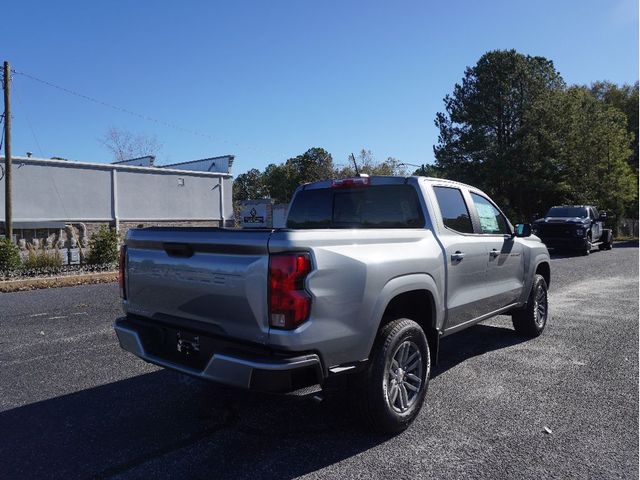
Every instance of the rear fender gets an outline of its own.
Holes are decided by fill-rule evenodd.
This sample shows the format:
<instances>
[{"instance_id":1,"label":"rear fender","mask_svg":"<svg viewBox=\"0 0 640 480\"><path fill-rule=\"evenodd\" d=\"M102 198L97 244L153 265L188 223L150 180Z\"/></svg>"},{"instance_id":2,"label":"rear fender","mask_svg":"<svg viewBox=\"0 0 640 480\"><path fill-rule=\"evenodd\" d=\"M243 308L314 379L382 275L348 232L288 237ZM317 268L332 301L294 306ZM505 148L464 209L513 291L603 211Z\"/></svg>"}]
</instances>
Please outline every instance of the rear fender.
<instances>
[{"instance_id":1,"label":"rear fender","mask_svg":"<svg viewBox=\"0 0 640 480\"><path fill-rule=\"evenodd\" d=\"M368 341L368 351L371 351L385 312L386 308L395 297L403 293L418 290L427 290L431 294L434 303L435 319L433 319L433 326L440 331L444 318L444 301L435 281L430 275L422 273L416 273L393 278L386 283L382 290L374 307L372 317L375 323L375 328L370 329Z\"/></svg>"}]
</instances>

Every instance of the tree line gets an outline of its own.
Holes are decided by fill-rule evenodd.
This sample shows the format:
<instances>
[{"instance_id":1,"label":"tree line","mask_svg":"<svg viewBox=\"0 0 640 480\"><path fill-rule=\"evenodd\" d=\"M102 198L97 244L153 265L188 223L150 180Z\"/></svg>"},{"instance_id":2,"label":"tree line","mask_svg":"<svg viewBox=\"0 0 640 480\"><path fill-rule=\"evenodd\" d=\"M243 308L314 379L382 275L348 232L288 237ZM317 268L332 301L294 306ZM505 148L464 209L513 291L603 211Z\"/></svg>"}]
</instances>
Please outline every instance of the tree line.
<instances>
[{"instance_id":1,"label":"tree line","mask_svg":"<svg viewBox=\"0 0 640 480\"><path fill-rule=\"evenodd\" d=\"M335 164L331 154L322 148L314 147L302 154L287 160L280 164L269 164L264 171L252 169L236 177L233 186L233 194L234 202L251 199L268 198L274 199L276 203L288 203L298 186L305 183L334 178L341 178L355 176L356 172L354 163ZM371 175L404 175L408 174L406 166L392 156L382 161L377 161L370 150L362 149L356 157L356 163L358 167L358 173L365 173Z\"/></svg>"},{"instance_id":2,"label":"tree line","mask_svg":"<svg viewBox=\"0 0 640 480\"><path fill-rule=\"evenodd\" d=\"M592 204L617 215L638 215L638 84L618 86L609 82L597 82L589 86L567 86L551 61L543 57L526 56L513 50L487 52L473 67L467 68L461 84L456 84L452 93L444 98L445 111L437 114L435 122L439 130L438 143L434 146L436 174L480 187L500 204L514 221L528 221L536 213L542 214L553 204Z\"/></svg>"},{"instance_id":3,"label":"tree line","mask_svg":"<svg viewBox=\"0 0 640 480\"><path fill-rule=\"evenodd\" d=\"M494 198L513 221L530 221L536 213L542 214L553 204L593 204L618 216L638 216L638 84L621 86L605 81L596 82L589 86L567 85L551 61L543 57L524 55L513 50L498 50L485 53L474 66L466 68L463 78L444 99L444 111L436 114L435 123L439 130L438 140L434 147L435 163L410 172L398 159L390 157L383 161L375 161L370 151L363 149L356 158L360 172L376 175L426 175L452 179L476 186ZM280 164L269 164L264 171L253 169L237 177L234 183L234 201L269 197L280 203L288 202L298 185L311 181L355 175L353 164L335 165L329 151L315 147Z\"/></svg>"}]
</instances>

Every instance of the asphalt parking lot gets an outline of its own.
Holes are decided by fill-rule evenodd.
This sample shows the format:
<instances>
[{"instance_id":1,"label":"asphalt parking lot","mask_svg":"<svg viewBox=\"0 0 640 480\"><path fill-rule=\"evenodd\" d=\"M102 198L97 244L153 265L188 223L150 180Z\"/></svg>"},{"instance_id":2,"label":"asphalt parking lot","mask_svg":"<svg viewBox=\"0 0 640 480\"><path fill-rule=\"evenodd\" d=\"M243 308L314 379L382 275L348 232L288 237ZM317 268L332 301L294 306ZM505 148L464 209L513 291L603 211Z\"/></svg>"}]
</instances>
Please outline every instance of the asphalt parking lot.
<instances>
[{"instance_id":1,"label":"asphalt parking lot","mask_svg":"<svg viewBox=\"0 0 640 480\"><path fill-rule=\"evenodd\" d=\"M395 437L374 436L359 429L339 396L320 403L292 398L252 394L212 385L181 382L176 374L151 366L120 350L110 324L120 311L116 284L92 285L0 295L0 479L53 478L252 478L381 478L496 479L638 478L638 243L618 244L611 252L595 252L587 257L554 256L552 261L551 318L543 336L531 341L515 336L508 317L501 316L443 340L439 365L434 372L424 409L411 429Z\"/></svg>"}]
</instances>

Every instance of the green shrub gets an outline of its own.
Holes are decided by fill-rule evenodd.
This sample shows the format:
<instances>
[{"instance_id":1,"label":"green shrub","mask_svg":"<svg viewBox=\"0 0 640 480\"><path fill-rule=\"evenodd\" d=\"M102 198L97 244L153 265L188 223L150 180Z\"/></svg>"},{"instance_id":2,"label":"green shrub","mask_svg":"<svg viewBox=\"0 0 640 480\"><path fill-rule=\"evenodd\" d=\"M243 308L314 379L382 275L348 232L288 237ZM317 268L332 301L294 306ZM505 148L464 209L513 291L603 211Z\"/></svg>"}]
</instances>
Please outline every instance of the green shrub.
<instances>
[{"instance_id":1,"label":"green shrub","mask_svg":"<svg viewBox=\"0 0 640 480\"><path fill-rule=\"evenodd\" d=\"M21 259L18 247L11 242L6 239L0 239L0 271L10 271L19 270L22 265Z\"/></svg>"},{"instance_id":2,"label":"green shrub","mask_svg":"<svg viewBox=\"0 0 640 480\"><path fill-rule=\"evenodd\" d=\"M117 262L118 258L118 252L119 240L117 232L114 230L107 229L105 226L101 226L98 232L96 232L91 236L89 244L90 248L90 252L87 261L91 264L108 264Z\"/></svg>"},{"instance_id":3,"label":"green shrub","mask_svg":"<svg viewBox=\"0 0 640 480\"><path fill-rule=\"evenodd\" d=\"M24 269L59 269L62 265L62 260L57 249L53 250L46 250L43 248L38 250L31 246L29 249L28 256L24 263Z\"/></svg>"}]
</instances>

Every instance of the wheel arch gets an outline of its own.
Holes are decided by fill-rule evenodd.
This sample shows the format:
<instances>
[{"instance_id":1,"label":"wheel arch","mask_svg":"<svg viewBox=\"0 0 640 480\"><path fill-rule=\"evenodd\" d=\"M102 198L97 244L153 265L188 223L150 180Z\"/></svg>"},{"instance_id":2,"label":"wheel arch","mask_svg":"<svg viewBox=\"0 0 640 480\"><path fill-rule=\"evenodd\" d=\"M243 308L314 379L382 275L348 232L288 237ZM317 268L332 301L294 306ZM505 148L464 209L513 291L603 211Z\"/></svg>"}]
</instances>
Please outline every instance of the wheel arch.
<instances>
[{"instance_id":1,"label":"wheel arch","mask_svg":"<svg viewBox=\"0 0 640 480\"><path fill-rule=\"evenodd\" d=\"M536 266L535 274L539 274L543 276L547 285L547 288L549 288L551 280L550 264L546 261L540 261Z\"/></svg>"},{"instance_id":2,"label":"wheel arch","mask_svg":"<svg viewBox=\"0 0 640 480\"><path fill-rule=\"evenodd\" d=\"M383 290L376 305L374 316L377 323L375 331L369 343L369 352L373 347L376 336L381 328L392 320L399 318L409 318L419 324L425 332L430 348L432 365L436 365L439 346L439 332L443 315L441 303L437 294L438 290L434 278L426 274L412 274L407 276L397 277L389 281Z\"/></svg>"}]
</instances>

